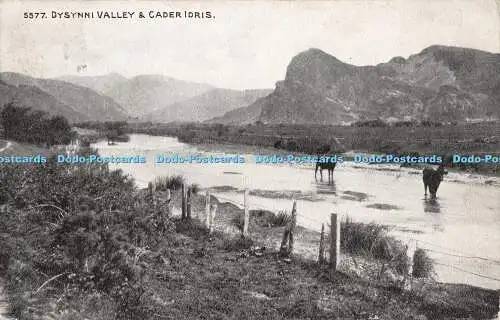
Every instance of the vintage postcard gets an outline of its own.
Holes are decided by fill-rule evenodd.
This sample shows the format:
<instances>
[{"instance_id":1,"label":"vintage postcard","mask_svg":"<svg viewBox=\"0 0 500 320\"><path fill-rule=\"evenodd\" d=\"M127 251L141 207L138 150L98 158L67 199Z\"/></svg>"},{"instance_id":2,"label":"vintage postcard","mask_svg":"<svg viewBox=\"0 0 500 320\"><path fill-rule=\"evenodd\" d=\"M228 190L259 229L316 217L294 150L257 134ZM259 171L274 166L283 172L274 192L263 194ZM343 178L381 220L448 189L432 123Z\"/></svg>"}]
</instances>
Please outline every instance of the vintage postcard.
<instances>
[{"instance_id":1,"label":"vintage postcard","mask_svg":"<svg viewBox=\"0 0 500 320\"><path fill-rule=\"evenodd\" d=\"M188 319L498 319L500 283L500 1L486 0L179 1L30 1L0 0L0 319L122 320Z\"/></svg>"}]
</instances>

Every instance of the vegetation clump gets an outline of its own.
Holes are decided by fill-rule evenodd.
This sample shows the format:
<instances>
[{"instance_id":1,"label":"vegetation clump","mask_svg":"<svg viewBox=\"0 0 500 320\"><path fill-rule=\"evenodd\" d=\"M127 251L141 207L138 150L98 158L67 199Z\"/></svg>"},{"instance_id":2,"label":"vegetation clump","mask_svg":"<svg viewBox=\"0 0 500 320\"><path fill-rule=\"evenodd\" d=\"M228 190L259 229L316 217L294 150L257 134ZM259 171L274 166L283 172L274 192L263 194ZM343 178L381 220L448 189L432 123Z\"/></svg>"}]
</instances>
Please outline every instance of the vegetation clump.
<instances>
[{"instance_id":1,"label":"vegetation clump","mask_svg":"<svg viewBox=\"0 0 500 320\"><path fill-rule=\"evenodd\" d=\"M343 251L350 254L373 258L390 263L399 274L407 274L409 266L409 259L407 255L407 248L402 242L388 235L389 228L383 225L379 225L372 223L367 224L358 222L353 222L349 217L341 223L341 237L340 244Z\"/></svg>"},{"instance_id":2,"label":"vegetation clump","mask_svg":"<svg viewBox=\"0 0 500 320\"><path fill-rule=\"evenodd\" d=\"M73 130L67 119L61 116L54 116L50 117L47 113L40 111L34 111L29 108L16 105L12 102L4 105L0 112L0 128L3 128L2 133L4 138L49 147L55 145L63 145L68 144L77 136Z\"/></svg>"},{"instance_id":3,"label":"vegetation clump","mask_svg":"<svg viewBox=\"0 0 500 320\"><path fill-rule=\"evenodd\" d=\"M285 211L281 211L276 214L270 211L266 210L250 210L249 214L249 227L282 227L286 225L291 222L291 216ZM244 213L240 213L233 217L231 221L239 230L243 230L244 222Z\"/></svg>"},{"instance_id":4,"label":"vegetation clump","mask_svg":"<svg viewBox=\"0 0 500 320\"><path fill-rule=\"evenodd\" d=\"M82 166L58 164L52 158L43 165L24 166L4 165L0 167L0 176L3 180L0 196L5 207L0 217L1 238L0 257L0 276L6 279L12 310L12 315L20 319L32 319L27 316L35 310L41 314L53 312L54 308L71 310L80 298L98 297L107 303L119 319L144 319L150 304L146 303L148 291L144 284L144 277L155 251L160 248L169 234L175 231L174 223L163 218L164 208L156 206L138 193L133 180L118 170L112 171L104 164ZM54 296L59 297L55 303L50 298Z\"/></svg>"},{"instance_id":5,"label":"vegetation clump","mask_svg":"<svg viewBox=\"0 0 500 320\"><path fill-rule=\"evenodd\" d=\"M175 175L173 176L165 176L157 177L154 182L155 188L157 190L161 191L165 191L168 189L173 190L177 190L181 189L182 185L185 184L185 179L183 176L179 175Z\"/></svg>"},{"instance_id":6,"label":"vegetation clump","mask_svg":"<svg viewBox=\"0 0 500 320\"><path fill-rule=\"evenodd\" d=\"M413 258L413 267L412 276L416 278L431 278L435 276L434 263L425 250L420 248L417 248L414 253Z\"/></svg>"}]
</instances>

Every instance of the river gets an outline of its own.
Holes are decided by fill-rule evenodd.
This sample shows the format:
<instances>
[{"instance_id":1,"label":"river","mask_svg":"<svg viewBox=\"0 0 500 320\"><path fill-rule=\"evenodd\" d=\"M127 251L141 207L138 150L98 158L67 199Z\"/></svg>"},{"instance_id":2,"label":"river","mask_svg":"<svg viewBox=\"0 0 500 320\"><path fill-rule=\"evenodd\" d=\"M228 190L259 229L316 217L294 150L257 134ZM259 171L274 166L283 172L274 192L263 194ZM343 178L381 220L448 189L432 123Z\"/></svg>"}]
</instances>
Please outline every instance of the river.
<instances>
[{"instance_id":1,"label":"river","mask_svg":"<svg viewBox=\"0 0 500 320\"><path fill-rule=\"evenodd\" d=\"M178 142L177 138L142 135L131 135L130 142L110 145L102 141L93 145L102 156L121 155L143 155L147 157L147 164L129 164L111 165L111 168L119 168L135 178L139 186L145 186L157 176L179 174L185 176L189 183L196 183L205 188L222 187L216 195L239 203L243 202L242 189L249 188L253 194L250 198L250 207L291 211L292 199L297 199L298 223L319 231L322 222L328 222L330 213L338 213L360 222L373 222L391 225L391 234L413 246L425 248L436 262L435 266L439 281L468 284L491 289L500 289L500 185L498 179L476 175L449 172L440 186L436 200L425 199L420 170L387 165L371 165L347 162L337 165L334 174L334 184L314 180L314 169L312 165L268 164L256 164L253 156L260 149L244 146L203 145L197 146ZM233 155L237 154L245 157L246 164L155 164L155 156L172 154ZM323 175L327 181L326 169Z\"/></svg>"}]
</instances>

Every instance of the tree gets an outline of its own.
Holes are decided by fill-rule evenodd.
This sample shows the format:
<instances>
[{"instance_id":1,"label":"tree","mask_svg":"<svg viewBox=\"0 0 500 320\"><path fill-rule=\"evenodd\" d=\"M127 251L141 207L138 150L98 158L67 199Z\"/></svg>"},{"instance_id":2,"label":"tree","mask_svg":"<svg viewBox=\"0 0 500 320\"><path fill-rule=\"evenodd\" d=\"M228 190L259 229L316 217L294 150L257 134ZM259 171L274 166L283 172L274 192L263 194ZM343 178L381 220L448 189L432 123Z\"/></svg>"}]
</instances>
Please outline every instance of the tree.
<instances>
[{"instance_id":1,"label":"tree","mask_svg":"<svg viewBox=\"0 0 500 320\"><path fill-rule=\"evenodd\" d=\"M105 134L109 144L119 140L127 140L122 137L125 135L125 130L127 126L127 122L123 121L120 121L114 122L109 121L104 123L105 129Z\"/></svg>"},{"instance_id":2,"label":"tree","mask_svg":"<svg viewBox=\"0 0 500 320\"><path fill-rule=\"evenodd\" d=\"M69 144L74 137L76 133L72 131L71 126L66 118L59 116L48 117L48 113L41 111L32 111L31 108L17 106L12 102L5 105L0 114L0 122L4 130L3 134L5 138L15 140L21 142L26 142L36 144L44 144L48 146L56 144Z\"/></svg>"}]
</instances>

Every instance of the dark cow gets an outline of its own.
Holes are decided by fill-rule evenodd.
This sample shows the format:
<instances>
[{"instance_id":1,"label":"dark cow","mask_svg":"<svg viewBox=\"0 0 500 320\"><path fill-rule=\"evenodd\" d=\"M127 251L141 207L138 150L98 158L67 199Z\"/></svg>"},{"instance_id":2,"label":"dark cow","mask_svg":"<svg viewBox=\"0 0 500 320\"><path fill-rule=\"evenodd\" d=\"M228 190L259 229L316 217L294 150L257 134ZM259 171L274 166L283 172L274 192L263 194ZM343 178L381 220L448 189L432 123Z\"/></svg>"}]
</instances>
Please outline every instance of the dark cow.
<instances>
[{"instance_id":1,"label":"dark cow","mask_svg":"<svg viewBox=\"0 0 500 320\"><path fill-rule=\"evenodd\" d=\"M325 169L329 170L328 171L328 183L333 182L333 173L336 165L335 161L334 163L329 162L321 163L318 161L320 160L316 161L315 175L315 179L317 179L317 173L319 168L320 172L321 181L323 181L322 172Z\"/></svg>"},{"instance_id":2,"label":"dark cow","mask_svg":"<svg viewBox=\"0 0 500 320\"><path fill-rule=\"evenodd\" d=\"M432 199L436 199L436 194L440 184L443 179L443 175L446 175L447 173L444 169L444 165L440 164L437 170L430 168L425 168L423 171L423 179L425 195L427 195L427 188L429 188L429 191Z\"/></svg>"}]
</instances>

